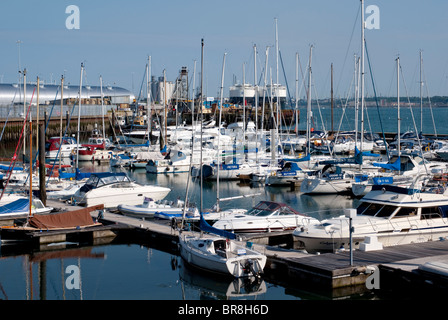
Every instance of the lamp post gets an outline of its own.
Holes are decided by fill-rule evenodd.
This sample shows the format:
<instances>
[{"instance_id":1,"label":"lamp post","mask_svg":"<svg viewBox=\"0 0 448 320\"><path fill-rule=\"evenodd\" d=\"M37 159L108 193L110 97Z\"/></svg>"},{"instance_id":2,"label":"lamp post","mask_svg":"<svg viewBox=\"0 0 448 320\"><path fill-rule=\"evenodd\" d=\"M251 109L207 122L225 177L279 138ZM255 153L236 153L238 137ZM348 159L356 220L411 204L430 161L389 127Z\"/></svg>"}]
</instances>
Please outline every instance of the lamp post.
<instances>
[{"instance_id":1,"label":"lamp post","mask_svg":"<svg viewBox=\"0 0 448 320\"><path fill-rule=\"evenodd\" d=\"M357 212L357 210L355 209L346 209L345 214L346 217L349 218L349 235L350 253L350 266L353 266L353 242L352 235L354 231L354 229L352 226L352 219L356 216Z\"/></svg>"}]
</instances>

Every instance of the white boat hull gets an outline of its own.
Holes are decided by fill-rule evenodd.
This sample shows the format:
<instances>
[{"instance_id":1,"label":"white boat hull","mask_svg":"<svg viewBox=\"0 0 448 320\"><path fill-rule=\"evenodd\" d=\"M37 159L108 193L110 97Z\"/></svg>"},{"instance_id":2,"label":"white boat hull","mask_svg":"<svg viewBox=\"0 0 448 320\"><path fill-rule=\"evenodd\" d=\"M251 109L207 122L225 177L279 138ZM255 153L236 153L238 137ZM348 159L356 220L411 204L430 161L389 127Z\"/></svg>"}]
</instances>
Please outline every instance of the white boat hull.
<instances>
[{"instance_id":1,"label":"white boat hull","mask_svg":"<svg viewBox=\"0 0 448 320\"><path fill-rule=\"evenodd\" d=\"M153 186L143 186L135 187L129 186L131 187L109 188L100 188L91 190L85 194L80 193L74 198L76 202L90 206L104 204L104 208L114 208L121 204L136 205L143 202L144 197L151 198L155 200L161 200L165 198L171 190L168 188Z\"/></svg>"},{"instance_id":2,"label":"white boat hull","mask_svg":"<svg viewBox=\"0 0 448 320\"><path fill-rule=\"evenodd\" d=\"M252 270L257 274L262 272L266 263L266 256L249 249L243 248L241 245L241 250L244 250L244 254L239 255L229 254L226 257L216 253L212 253L206 250L200 249L207 246L207 240L201 238L180 236L179 239L181 257L189 264L195 267L211 272L232 276L236 278L251 276L253 272L248 272L247 264L252 262ZM227 245L234 245L230 241Z\"/></svg>"}]
</instances>

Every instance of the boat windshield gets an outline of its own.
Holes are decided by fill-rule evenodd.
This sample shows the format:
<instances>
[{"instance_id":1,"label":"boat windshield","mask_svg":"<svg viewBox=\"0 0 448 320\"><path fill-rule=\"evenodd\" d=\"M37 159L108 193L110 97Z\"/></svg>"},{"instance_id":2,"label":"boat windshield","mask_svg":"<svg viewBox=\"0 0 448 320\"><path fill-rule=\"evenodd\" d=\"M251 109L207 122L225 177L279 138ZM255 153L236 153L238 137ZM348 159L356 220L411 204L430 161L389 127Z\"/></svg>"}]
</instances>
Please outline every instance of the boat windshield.
<instances>
[{"instance_id":1,"label":"boat windshield","mask_svg":"<svg viewBox=\"0 0 448 320\"><path fill-rule=\"evenodd\" d=\"M86 185L91 185L89 186L97 187L118 182L128 182L129 178L125 175L110 175L101 177L101 178L96 175L91 175L89 179L86 183Z\"/></svg>"},{"instance_id":2,"label":"boat windshield","mask_svg":"<svg viewBox=\"0 0 448 320\"><path fill-rule=\"evenodd\" d=\"M246 212L246 215L259 216L259 217L266 216L274 215L279 216L290 215L294 215L297 213L296 212L287 206L282 206L277 203L267 202L260 202L259 204Z\"/></svg>"},{"instance_id":3,"label":"boat windshield","mask_svg":"<svg viewBox=\"0 0 448 320\"><path fill-rule=\"evenodd\" d=\"M246 212L247 215L258 216L268 216L272 214L273 214L273 212L279 208L279 205L275 203L265 202L260 202L260 203Z\"/></svg>"},{"instance_id":4,"label":"boat windshield","mask_svg":"<svg viewBox=\"0 0 448 320\"><path fill-rule=\"evenodd\" d=\"M362 203L357 209L357 214L360 215L368 216L381 217L388 217L392 215L398 207L392 206L379 204L371 203Z\"/></svg>"}]
</instances>

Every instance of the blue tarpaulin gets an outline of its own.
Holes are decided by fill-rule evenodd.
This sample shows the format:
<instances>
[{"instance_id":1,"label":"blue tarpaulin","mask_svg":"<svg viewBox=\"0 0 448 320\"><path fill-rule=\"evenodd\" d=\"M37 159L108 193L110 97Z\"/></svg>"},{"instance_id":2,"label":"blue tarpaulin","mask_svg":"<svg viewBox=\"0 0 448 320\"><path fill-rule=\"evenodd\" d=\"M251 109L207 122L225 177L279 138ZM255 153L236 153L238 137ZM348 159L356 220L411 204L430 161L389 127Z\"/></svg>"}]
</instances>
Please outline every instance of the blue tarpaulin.
<instances>
[{"instance_id":1,"label":"blue tarpaulin","mask_svg":"<svg viewBox=\"0 0 448 320\"><path fill-rule=\"evenodd\" d=\"M11 202L2 206L0 206L0 215L2 214L17 213L21 213L21 212L25 213L29 212L29 199L23 198Z\"/></svg>"}]
</instances>

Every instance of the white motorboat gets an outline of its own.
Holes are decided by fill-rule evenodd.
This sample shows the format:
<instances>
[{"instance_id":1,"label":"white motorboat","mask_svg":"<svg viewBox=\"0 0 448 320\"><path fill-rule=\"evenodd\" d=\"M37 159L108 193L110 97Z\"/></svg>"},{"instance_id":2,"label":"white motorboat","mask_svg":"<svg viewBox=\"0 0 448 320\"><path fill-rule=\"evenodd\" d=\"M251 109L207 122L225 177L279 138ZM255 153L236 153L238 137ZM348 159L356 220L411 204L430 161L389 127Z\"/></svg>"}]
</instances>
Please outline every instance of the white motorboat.
<instances>
[{"instance_id":1,"label":"white motorboat","mask_svg":"<svg viewBox=\"0 0 448 320\"><path fill-rule=\"evenodd\" d=\"M342 171L340 167L336 166L328 165L314 175L310 175L305 177L302 182L300 187L300 191L305 194L320 194L343 193L350 192L352 184L355 180L355 172L349 171Z\"/></svg>"},{"instance_id":2,"label":"white motorboat","mask_svg":"<svg viewBox=\"0 0 448 320\"><path fill-rule=\"evenodd\" d=\"M412 189L393 186L374 186L372 190L361 199L361 203L357 209L357 215L352 220L353 231L352 235L354 248L358 248L367 236L376 237L383 246L389 246L438 240L448 235L448 193L437 187L422 191L418 189ZM350 226L348 217L342 216L323 220L317 224L297 228L293 233L295 240L308 251L331 251L341 248L349 248L349 234Z\"/></svg>"},{"instance_id":3,"label":"white motorboat","mask_svg":"<svg viewBox=\"0 0 448 320\"><path fill-rule=\"evenodd\" d=\"M132 180L123 172L103 172L101 173L92 173L90 177L84 185L75 194L73 199L77 204L89 206L93 206L99 204L104 204L104 208L114 208L121 204L126 204L135 205L141 203L145 196L146 197L156 200L160 200L166 197L166 196L171 190L168 188L155 185L142 185Z\"/></svg>"},{"instance_id":4,"label":"white motorboat","mask_svg":"<svg viewBox=\"0 0 448 320\"><path fill-rule=\"evenodd\" d=\"M359 176L355 177L355 181L352 185L352 193L356 196L361 196L365 195L372 190L372 185L383 185L387 184L400 186L403 187L408 187L412 184L416 177L425 174L429 176L436 173L443 173L447 171L447 167L446 163L434 161L428 161L418 156L404 155L403 154L399 156L392 156L388 163L373 163L373 166L381 168L377 172L363 178Z\"/></svg>"},{"instance_id":5,"label":"white motorboat","mask_svg":"<svg viewBox=\"0 0 448 320\"><path fill-rule=\"evenodd\" d=\"M188 172L190 168L190 152L183 150L172 149L166 157L158 159L153 158L147 161L146 167L146 171L149 173L161 174L162 173L173 173Z\"/></svg>"},{"instance_id":6,"label":"white motorboat","mask_svg":"<svg viewBox=\"0 0 448 320\"><path fill-rule=\"evenodd\" d=\"M177 201L169 201L165 200L155 201L151 198L145 197L142 204L134 205L121 204L117 206L118 211L124 215L135 217L155 217L164 219L168 219L171 217L182 217L184 209L184 202L178 199ZM187 212L195 212L199 215L198 211L191 208L187 208Z\"/></svg>"},{"instance_id":7,"label":"white motorboat","mask_svg":"<svg viewBox=\"0 0 448 320\"><path fill-rule=\"evenodd\" d=\"M318 223L318 220L307 215L301 214L286 204L268 201L262 201L245 213L240 213L229 217L225 217L218 220L213 224L213 227L224 230L229 230L238 233L243 233L266 232L292 230L300 226L306 226L310 224Z\"/></svg>"}]
</instances>

